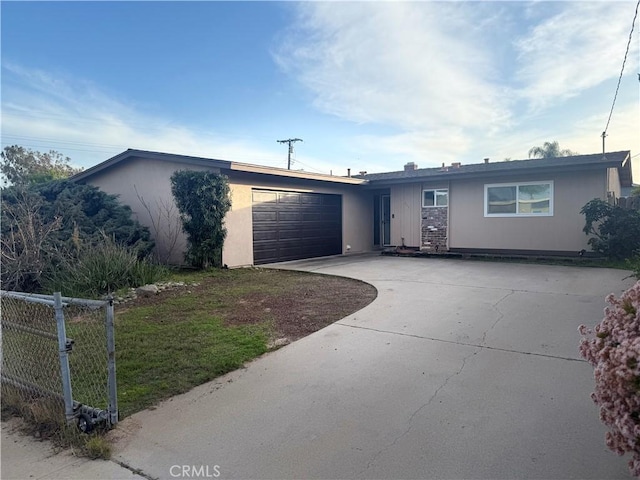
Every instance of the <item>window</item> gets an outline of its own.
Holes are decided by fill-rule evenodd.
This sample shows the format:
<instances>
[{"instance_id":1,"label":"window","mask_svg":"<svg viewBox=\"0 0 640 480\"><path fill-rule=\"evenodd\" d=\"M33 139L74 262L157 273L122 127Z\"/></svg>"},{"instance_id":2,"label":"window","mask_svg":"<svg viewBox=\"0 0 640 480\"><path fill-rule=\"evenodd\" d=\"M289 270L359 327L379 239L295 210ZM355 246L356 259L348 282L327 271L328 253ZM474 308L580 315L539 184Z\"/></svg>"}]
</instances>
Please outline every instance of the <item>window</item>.
<instances>
[{"instance_id":1,"label":"window","mask_svg":"<svg viewBox=\"0 0 640 480\"><path fill-rule=\"evenodd\" d=\"M553 181L546 181L544 182L533 182L509 184L493 184L485 185L485 217L533 216L553 216Z\"/></svg>"},{"instance_id":2,"label":"window","mask_svg":"<svg viewBox=\"0 0 640 480\"><path fill-rule=\"evenodd\" d=\"M423 207L444 207L448 206L448 189L440 189L436 190L423 190Z\"/></svg>"}]
</instances>

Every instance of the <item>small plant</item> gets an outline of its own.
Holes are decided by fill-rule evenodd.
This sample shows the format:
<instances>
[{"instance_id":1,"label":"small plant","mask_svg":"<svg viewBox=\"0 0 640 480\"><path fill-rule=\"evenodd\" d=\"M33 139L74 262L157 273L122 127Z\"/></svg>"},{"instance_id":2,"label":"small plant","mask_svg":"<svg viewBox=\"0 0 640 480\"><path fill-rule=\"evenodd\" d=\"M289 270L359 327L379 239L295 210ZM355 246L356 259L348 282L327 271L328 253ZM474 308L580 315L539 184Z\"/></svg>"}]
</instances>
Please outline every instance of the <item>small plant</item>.
<instances>
[{"instance_id":1,"label":"small plant","mask_svg":"<svg viewBox=\"0 0 640 480\"><path fill-rule=\"evenodd\" d=\"M633 456L629 463L630 472L636 476L640 476L640 280L618 299L612 294L607 297L608 306L605 310L605 318L592 329L581 324L579 331L583 337L580 343L580 354L594 367L595 389L591 396L594 401L600 408L600 419L609 429L605 436L606 444L611 450L621 455L630 452Z\"/></svg>"},{"instance_id":2,"label":"small plant","mask_svg":"<svg viewBox=\"0 0 640 480\"><path fill-rule=\"evenodd\" d=\"M129 247L117 244L112 240L105 236L103 242L88 248L83 248L76 257L70 257L63 260L50 272L44 283L45 289L51 292L60 291L66 296L95 298L122 288L133 287L155 282L167 276L168 270L164 267L158 265L145 258L139 259L136 251Z\"/></svg>"},{"instance_id":3,"label":"small plant","mask_svg":"<svg viewBox=\"0 0 640 480\"><path fill-rule=\"evenodd\" d=\"M626 266L634 273L632 274L636 279L640 280L640 250L637 250L632 257L626 260Z\"/></svg>"},{"instance_id":4,"label":"small plant","mask_svg":"<svg viewBox=\"0 0 640 480\"><path fill-rule=\"evenodd\" d=\"M93 433L85 439L83 450L86 456L92 459L101 459L108 460L111 456L111 446L108 440L104 436L99 433Z\"/></svg>"}]
</instances>

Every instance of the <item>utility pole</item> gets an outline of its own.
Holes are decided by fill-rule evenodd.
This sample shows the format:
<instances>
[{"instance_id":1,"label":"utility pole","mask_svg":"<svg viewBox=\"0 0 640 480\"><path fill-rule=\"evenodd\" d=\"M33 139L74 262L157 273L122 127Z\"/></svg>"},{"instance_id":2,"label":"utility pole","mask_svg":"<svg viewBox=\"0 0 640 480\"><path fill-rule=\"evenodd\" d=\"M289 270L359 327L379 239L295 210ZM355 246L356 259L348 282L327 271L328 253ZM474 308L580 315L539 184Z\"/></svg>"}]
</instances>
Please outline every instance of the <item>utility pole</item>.
<instances>
[{"instance_id":1,"label":"utility pole","mask_svg":"<svg viewBox=\"0 0 640 480\"><path fill-rule=\"evenodd\" d=\"M278 143L287 143L288 145L288 167L287 167L290 171L291 167L291 155L293 151L293 144L294 142L303 141L302 139L296 138L290 139L292 138L285 140L277 140Z\"/></svg>"}]
</instances>

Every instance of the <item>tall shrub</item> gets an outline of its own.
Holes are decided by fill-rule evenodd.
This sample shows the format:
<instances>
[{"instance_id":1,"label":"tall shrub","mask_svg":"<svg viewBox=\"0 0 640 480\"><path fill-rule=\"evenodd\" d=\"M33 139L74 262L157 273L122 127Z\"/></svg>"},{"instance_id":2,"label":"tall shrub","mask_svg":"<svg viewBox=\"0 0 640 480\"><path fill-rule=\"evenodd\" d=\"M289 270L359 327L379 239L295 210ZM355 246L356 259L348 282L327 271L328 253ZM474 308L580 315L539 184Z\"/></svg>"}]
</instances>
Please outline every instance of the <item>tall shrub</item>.
<instances>
[{"instance_id":1,"label":"tall shrub","mask_svg":"<svg viewBox=\"0 0 640 480\"><path fill-rule=\"evenodd\" d=\"M222 263L222 249L226 233L224 225L224 218L231 206L227 176L209 172L184 170L175 172L171 177L172 191L175 201L180 213L183 229L187 236L188 244L185 259L189 264L197 268L220 267Z\"/></svg>"},{"instance_id":2,"label":"tall shrub","mask_svg":"<svg viewBox=\"0 0 640 480\"><path fill-rule=\"evenodd\" d=\"M103 244L106 237L130 249L141 259L147 256L153 248L149 230L131 218L131 208L119 203L116 196L107 194L92 186L79 184L66 180L18 185L2 189L0 236L2 259L1 276L3 287L28 291L38 291L42 286L42 277L63 263L78 257L81 251Z\"/></svg>"},{"instance_id":3,"label":"tall shrub","mask_svg":"<svg viewBox=\"0 0 640 480\"><path fill-rule=\"evenodd\" d=\"M595 389L591 396L594 401L600 408L600 419L609 429L605 437L606 445L613 451L621 455L630 452L633 456L629 463L629 467L633 475L640 476L640 280L618 299L612 294L607 297L608 306L605 310L605 318L592 329L581 324L579 331L583 337L580 344L580 354L594 367Z\"/></svg>"},{"instance_id":4,"label":"tall shrub","mask_svg":"<svg viewBox=\"0 0 640 480\"><path fill-rule=\"evenodd\" d=\"M54 238L61 227L62 221L61 217L46 217L42 213L44 203L41 197L22 189L16 193L15 201L10 203L3 200L1 204L2 230L0 237L1 280L3 289L10 290L34 291L40 288L43 276L49 268L53 258L59 253L55 246Z\"/></svg>"},{"instance_id":5,"label":"tall shrub","mask_svg":"<svg viewBox=\"0 0 640 480\"><path fill-rule=\"evenodd\" d=\"M587 241L594 251L615 259L621 259L630 258L636 250L640 249L640 211L633 209L628 209L612 205L600 199L593 199L583 206L580 213L585 215L585 224L583 231L588 235L593 236Z\"/></svg>"}]
</instances>

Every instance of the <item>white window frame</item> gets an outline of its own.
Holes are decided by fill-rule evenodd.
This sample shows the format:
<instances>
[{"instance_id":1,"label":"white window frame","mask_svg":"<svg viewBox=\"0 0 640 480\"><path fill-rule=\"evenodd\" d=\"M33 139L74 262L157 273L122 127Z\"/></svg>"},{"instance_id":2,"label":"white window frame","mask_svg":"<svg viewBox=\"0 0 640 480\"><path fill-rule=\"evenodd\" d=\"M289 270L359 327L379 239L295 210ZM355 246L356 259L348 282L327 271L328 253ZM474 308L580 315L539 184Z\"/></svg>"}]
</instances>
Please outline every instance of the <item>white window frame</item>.
<instances>
[{"instance_id":1,"label":"white window frame","mask_svg":"<svg viewBox=\"0 0 640 480\"><path fill-rule=\"evenodd\" d=\"M426 188L422 190L422 208L441 208L448 207L448 203L449 191L447 188ZM433 192L434 196L434 205L425 205L425 192ZM439 195L446 194L447 201L446 205L437 205L437 196Z\"/></svg>"},{"instance_id":2,"label":"white window frame","mask_svg":"<svg viewBox=\"0 0 640 480\"><path fill-rule=\"evenodd\" d=\"M490 218L499 217L549 217L554 215L554 182L551 180L542 180L544 181L520 182L500 183L484 185L484 217ZM518 213L518 211L515 213L488 213L488 189L495 187L516 187L516 210L519 209L519 186L540 185L548 184L550 188L549 208L549 212L539 213Z\"/></svg>"}]
</instances>

